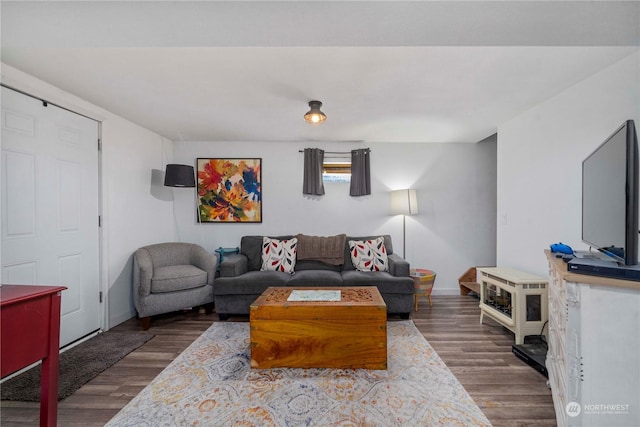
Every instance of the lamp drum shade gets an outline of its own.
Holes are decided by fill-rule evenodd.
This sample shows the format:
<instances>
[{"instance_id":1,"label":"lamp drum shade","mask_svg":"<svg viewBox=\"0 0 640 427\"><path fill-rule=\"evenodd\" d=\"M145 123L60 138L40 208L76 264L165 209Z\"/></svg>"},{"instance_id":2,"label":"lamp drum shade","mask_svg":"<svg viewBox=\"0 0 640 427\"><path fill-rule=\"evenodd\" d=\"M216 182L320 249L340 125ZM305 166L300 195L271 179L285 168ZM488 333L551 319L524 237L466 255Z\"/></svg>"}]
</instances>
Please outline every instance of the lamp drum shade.
<instances>
[{"instance_id":1,"label":"lamp drum shade","mask_svg":"<svg viewBox=\"0 0 640 427\"><path fill-rule=\"evenodd\" d=\"M164 185L171 187L195 187L195 178L193 166L177 164L167 164L166 167Z\"/></svg>"},{"instance_id":2,"label":"lamp drum shade","mask_svg":"<svg viewBox=\"0 0 640 427\"><path fill-rule=\"evenodd\" d=\"M392 191L390 194L391 215L413 215L418 214L417 194L415 189L403 189Z\"/></svg>"}]
</instances>

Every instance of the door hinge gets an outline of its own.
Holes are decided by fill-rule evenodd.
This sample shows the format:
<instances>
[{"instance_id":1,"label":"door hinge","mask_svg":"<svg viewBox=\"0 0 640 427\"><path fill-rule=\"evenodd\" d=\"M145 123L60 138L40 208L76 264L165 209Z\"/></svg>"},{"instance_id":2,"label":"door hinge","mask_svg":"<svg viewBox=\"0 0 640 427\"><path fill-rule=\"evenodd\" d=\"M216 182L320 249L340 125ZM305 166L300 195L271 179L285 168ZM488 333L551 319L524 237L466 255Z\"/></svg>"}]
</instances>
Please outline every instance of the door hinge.
<instances>
[{"instance_id":1,"label":"door hinge","mask_svg":"<svg viewBox=\"0 0 640 427\"><path fill-rule=\"evenodd\" d=\"M101 217L99 214L98 219L98 226L101 227L102 225Z\"/></svg>"},{"instance_id":2,"label":"door hinge","mask_svg":"<svg viewBox=\"0 0 640 427\"><path fill-rule=\"evenodd\" d=\"M102 303L103 301L103 293L101 290L99 293L99 302Z\"/></svg>"},{"instance_id":3,"label":"door hinge","mask_svg":"<svg viewBox=\"0 0 640 427\"><path fill-rule=\"evenodd\" d=\"M101 139L98 139L98 151L101 151L102 147Z\"/></svg>"}]
</instances>

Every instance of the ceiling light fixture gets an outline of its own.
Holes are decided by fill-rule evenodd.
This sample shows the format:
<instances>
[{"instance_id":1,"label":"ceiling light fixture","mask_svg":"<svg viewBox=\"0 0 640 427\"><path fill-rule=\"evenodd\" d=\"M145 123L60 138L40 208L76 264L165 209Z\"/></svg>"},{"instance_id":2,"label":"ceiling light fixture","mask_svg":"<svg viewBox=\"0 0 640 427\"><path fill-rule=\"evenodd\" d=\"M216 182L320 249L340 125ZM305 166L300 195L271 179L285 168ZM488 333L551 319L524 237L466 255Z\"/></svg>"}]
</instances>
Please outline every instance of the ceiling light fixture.
<instances>
[{"instance_id":1,"label":"ceiling light fixture","mask_svg":"<svg viewBox=\"0 0 640 427\"><path fill-rule=\"evenodd\" d=\"M326 120L326 116L320 109L322 102L315 100L309 102L310 110L304 115L304 119L309 123L314 124L318 124L323 122Z\"/></svg>"}]
</instances>

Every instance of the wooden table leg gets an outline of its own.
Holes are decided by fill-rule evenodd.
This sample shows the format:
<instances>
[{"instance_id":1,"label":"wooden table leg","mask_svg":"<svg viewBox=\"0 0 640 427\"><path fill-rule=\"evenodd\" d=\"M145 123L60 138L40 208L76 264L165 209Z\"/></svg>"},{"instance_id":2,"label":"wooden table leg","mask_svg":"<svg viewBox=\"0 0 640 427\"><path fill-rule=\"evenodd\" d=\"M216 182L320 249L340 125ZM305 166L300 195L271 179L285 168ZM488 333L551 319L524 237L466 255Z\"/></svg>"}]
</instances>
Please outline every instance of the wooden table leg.
<instances>
[{"instance_id":1,"label":"wooden table leg","mask_svg":"<svg viewBox=\"0 0 640 427\"><path fill-rule=\"evenodd\" d=\"M49 347L47 356L42 360L41 375L40 414L40 427L55 427L57 424L57 406L59 371L58 373L59 357L60 318L61 306L61 291L51 296L51 311L49 333Z\"/></svg>"}]
</instances>

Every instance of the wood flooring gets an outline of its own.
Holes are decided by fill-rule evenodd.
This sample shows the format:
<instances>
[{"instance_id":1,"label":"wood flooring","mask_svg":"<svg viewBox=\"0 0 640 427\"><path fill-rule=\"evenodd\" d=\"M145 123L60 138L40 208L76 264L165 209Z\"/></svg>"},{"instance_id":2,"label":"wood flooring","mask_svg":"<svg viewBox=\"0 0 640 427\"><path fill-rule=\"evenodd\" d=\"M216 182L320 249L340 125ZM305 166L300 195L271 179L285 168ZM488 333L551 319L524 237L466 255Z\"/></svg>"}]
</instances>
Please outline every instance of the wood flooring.
<instances>
[{"instance_id":1,"label":"wood flooring","mask_svg":"<svg viewBox=\"0 0 640 427\"><path fill-rule=\"evenodd\" d=\"M412 315L414 323L469 393L494 426L516 427L521 426L555 426L556 422L550 390L546 387L546 378L517 358L511 352L514 334L486 317L483 325L478 324L480 314L477 296L434 296L431 308L426 298L421 298L418 311ZM215 321L218 316L188 311L154 317L149 332L156 334L154 338L88 383L71 396L60 402L58 408L58 425L62 427L80 427L102 426L135 396L181 352ZM0 426L5 427L38 426L39 403L1 401ZM112 329L119 331L141 331L140 321L133 318ZM248 317L233 319L229 321L248 321Z\"/></svg>"}]
</instances>

